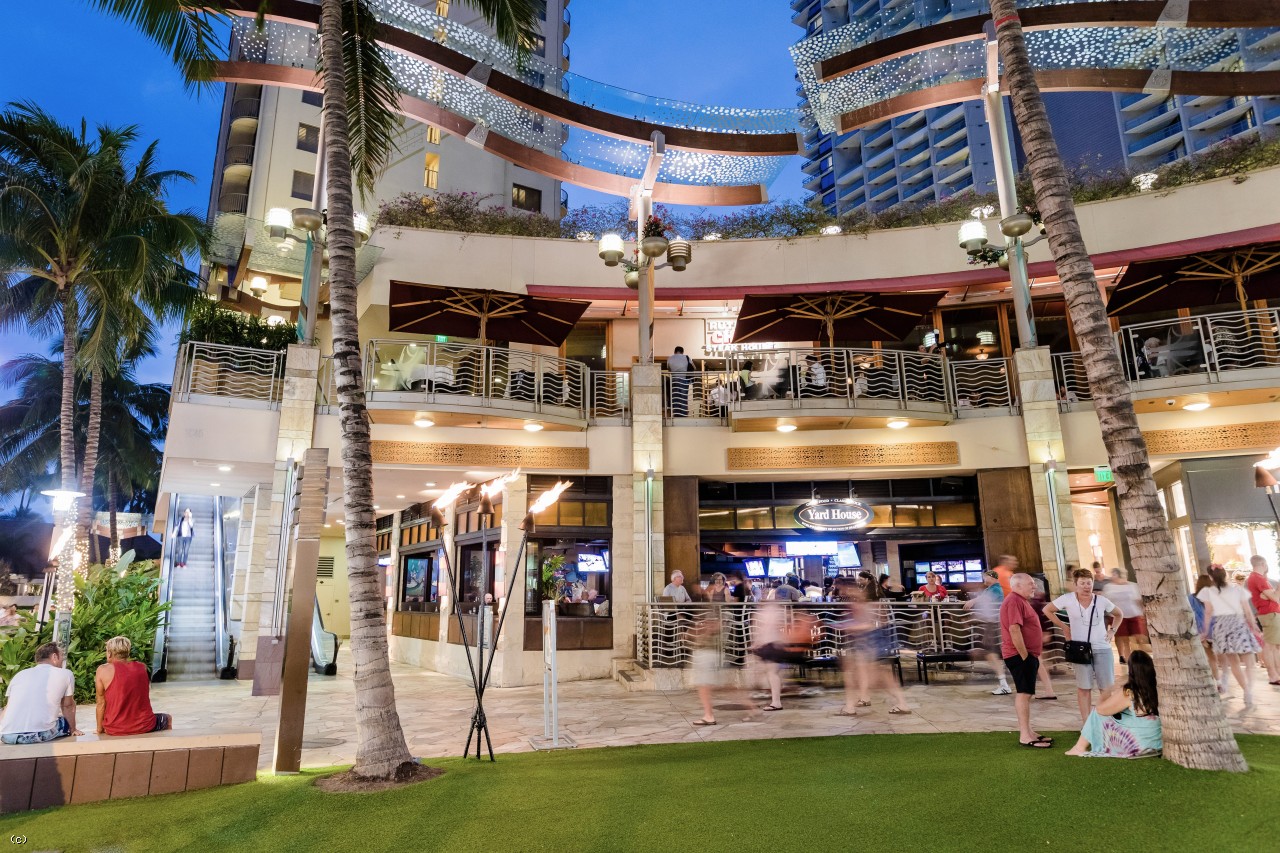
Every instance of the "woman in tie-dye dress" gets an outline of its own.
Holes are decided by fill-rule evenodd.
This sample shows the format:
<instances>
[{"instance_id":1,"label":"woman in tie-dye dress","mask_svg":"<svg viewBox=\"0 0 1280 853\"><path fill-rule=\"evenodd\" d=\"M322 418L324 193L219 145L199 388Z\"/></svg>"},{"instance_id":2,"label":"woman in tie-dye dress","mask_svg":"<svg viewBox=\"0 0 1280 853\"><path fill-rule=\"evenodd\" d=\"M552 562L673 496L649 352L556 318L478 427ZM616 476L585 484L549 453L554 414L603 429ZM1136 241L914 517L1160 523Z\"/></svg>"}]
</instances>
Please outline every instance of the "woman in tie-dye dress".
<instances>
[{"instance_id":1,"label":"woman in tie-dye dress","mask_svg":"<svg viewBox=\"0 0 1280 853\"><path fill-rule=\"evenodd\" d=\"M1097 705L1086 720L1079 740L1066 754L1075 756L1132 758L1157 753L1162 749L1162 737L1155 672L1151 656L1144 651L1135 650L1128 660L1128 680L1120 691Z\"/></svg>"}]
</instances>

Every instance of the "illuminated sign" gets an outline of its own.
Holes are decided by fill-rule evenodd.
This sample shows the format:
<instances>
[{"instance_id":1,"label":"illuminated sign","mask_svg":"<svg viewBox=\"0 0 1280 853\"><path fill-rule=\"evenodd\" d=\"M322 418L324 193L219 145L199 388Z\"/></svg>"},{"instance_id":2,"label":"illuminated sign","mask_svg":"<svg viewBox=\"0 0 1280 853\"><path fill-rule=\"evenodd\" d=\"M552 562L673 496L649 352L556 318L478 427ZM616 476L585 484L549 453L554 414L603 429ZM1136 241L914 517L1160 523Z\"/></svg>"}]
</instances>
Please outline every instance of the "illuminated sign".
<instances>
[{"instance_id":1,"label":"illuminated sign","mask_svg":"<svg viewBox=\"0 0 1280 853\"><path fill-rule=\"evenodd\" d=\"M796 509L794 514L797 522L808 528L821 531L845 531L858 529L866 526L873 516L873 512L868 505L853 499L816 499L803 504Z\"/></svg>"},{"instance_id":2,"label":"illuminated sign","mask_svg":"<svg viewBox=\"0 0 1280 853\"><path fill-rule=\"evenodd\" d=\"M706 319L704 333L704 352L709 356L719 354L754 351L773 350L779 347L778 342L757 342L736 344L732 342L737 319Z\"/></svg>"}]
</instances>

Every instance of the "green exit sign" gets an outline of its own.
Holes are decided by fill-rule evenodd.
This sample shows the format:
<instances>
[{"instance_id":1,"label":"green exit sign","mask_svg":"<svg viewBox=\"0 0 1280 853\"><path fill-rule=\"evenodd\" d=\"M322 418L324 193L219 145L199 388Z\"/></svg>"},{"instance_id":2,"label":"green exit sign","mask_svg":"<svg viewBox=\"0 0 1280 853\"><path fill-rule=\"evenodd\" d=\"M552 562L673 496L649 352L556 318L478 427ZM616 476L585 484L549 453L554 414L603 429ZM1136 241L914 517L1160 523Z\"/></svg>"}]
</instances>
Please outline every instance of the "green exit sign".
<instances>
[{"instance_id":1,"label":"green exit sign","mask_svg":"<svg viewBox=\"0 0 1280 853\"><path fill-rule=\"evenodd\" d=\"M1093 469L1096 483L1107 483L1114 482L1114 475L1109 466L1097 466Z\"/></svg>"}]
</instances>

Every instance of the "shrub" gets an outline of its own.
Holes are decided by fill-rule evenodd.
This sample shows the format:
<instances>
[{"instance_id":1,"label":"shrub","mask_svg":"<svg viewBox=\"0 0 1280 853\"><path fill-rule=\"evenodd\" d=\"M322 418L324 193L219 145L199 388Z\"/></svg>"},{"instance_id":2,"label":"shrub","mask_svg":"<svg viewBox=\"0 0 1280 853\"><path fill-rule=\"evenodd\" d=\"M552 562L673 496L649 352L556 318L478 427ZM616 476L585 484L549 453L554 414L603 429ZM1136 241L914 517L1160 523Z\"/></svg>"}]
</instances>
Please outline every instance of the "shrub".
<instances>
[{"instance_id":1,"label":"shrub","mask_svg":"<svg viewBox=\"0 0 1280 853\"><path fill-rule=\"evenodd\" d=\"M179 343L202 342L272 351L284 351L290 344L298 342L296 324L286 323L271 325L261 317L223 308L215 302L208 300L199 300L188 309Z\"/></svg>"},{"instance_id":2,"label":"shrub","mask_svg":"<svg viewBox=\"0 0 1280 853\"><path fill-rule=\"evenodd\" d=\"M92 565L84 577L77 576L71 639L67 649L68 665L76 677L76 704L92 704L94 700L94 677L97 667L105 662L105 641L116 636L126 636L132 642L135 659L149 663L162 614L170 605L158 603L159 573L157 564L151 561L131 563L133 552L127 552L115 566ZM52 619L40 629L33 611L0 646L0 702L7 701L8 685L16 673L33 665L36 647L52 639Z\"/></svg>"}]
</instances>

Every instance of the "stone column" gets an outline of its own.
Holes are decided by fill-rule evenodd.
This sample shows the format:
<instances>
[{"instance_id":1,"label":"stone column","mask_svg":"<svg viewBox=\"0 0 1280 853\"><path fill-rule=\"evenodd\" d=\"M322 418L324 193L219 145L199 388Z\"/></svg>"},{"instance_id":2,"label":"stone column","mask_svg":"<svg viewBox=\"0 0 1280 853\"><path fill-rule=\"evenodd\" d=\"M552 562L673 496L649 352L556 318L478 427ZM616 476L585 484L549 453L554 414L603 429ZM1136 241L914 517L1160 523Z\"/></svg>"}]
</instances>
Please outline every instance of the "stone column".
<instances>
[{"instance_id":1,"label":"stone column","mask_svg":"<svg viewBox=\"0 0 1280 853\"><path fill-rule=\"evenodd\" d=\"M498 553L502 556L496 563L500 574L494 588L499 593L497 618L501 618L504 603L508 608L497 643L496 654L490 679L490 687L520 686L523 677L524 613L526 574L517 559L527 565L527 554L521 555L520 548L525 533L520 528L529 504L528 475L521 475L507 485L502 504L502 519L499 529Z\"/></svg>"},{"instance_id":2,"label":"stone column","mask_svg":"<svg viewBox=\"0 0 1280 853\"><path fill-rule=\"evenodd\" d=\"M634 506L636 489L632 478L616 477L613 482L613 501L612 588L610 598L610 611L613 622L613 645L615 657L631 659L636 655L635 633L637 607L645 601L643 553L636 550L635 523L640 516Z\"/></svg>"},{"instance_id":3,"label":"stone column","mask_svg":"<svg viewBox=\"0 0 1280 853\"><path fill-rule=\"evenodd\" d=\"M1022 348L1015 352L1014 360L1029 458L1032 489L1043 569L1055 591L1065 588L1065 566L1059 564L1052 517L1049 478L1053 477L1059 534L1066 563L1080 566L1073 515L1070 504L1070 488L1066 467L1061 422L1049 347ZM1055 468L1045 464L1051 460L1057 462Z\"/></svg>"},{"instance_id":4,"label":"stone column","mask_svg":"<svg viewBox=\"0 0 1280 853\"><path fill-rule=\"evenodd\" d=\"M638 364L631 370L633 486L633 545L634 549L632 597L638 602L646 601L666 584L662 477L664 469L661 368L655 364ZM653 567L652 588L646 588L646 564L651 558ZM646 493L652 487L652 511L646 526L647 505ZM646 478L649 469L654 472L651 487Z\"/></svg>"},{"instance_id":5,"label":"stone column","mask_svg":"<svg viewBox=\"0 0 1280 853\"><path fill-rule=\"evenodd\" d=\"M277 460L301 459L304 452L311 447L315 425L320 353L317 347L299 345L289 345L286 355L277 443Z\"/></svg>"}]
</instances>

